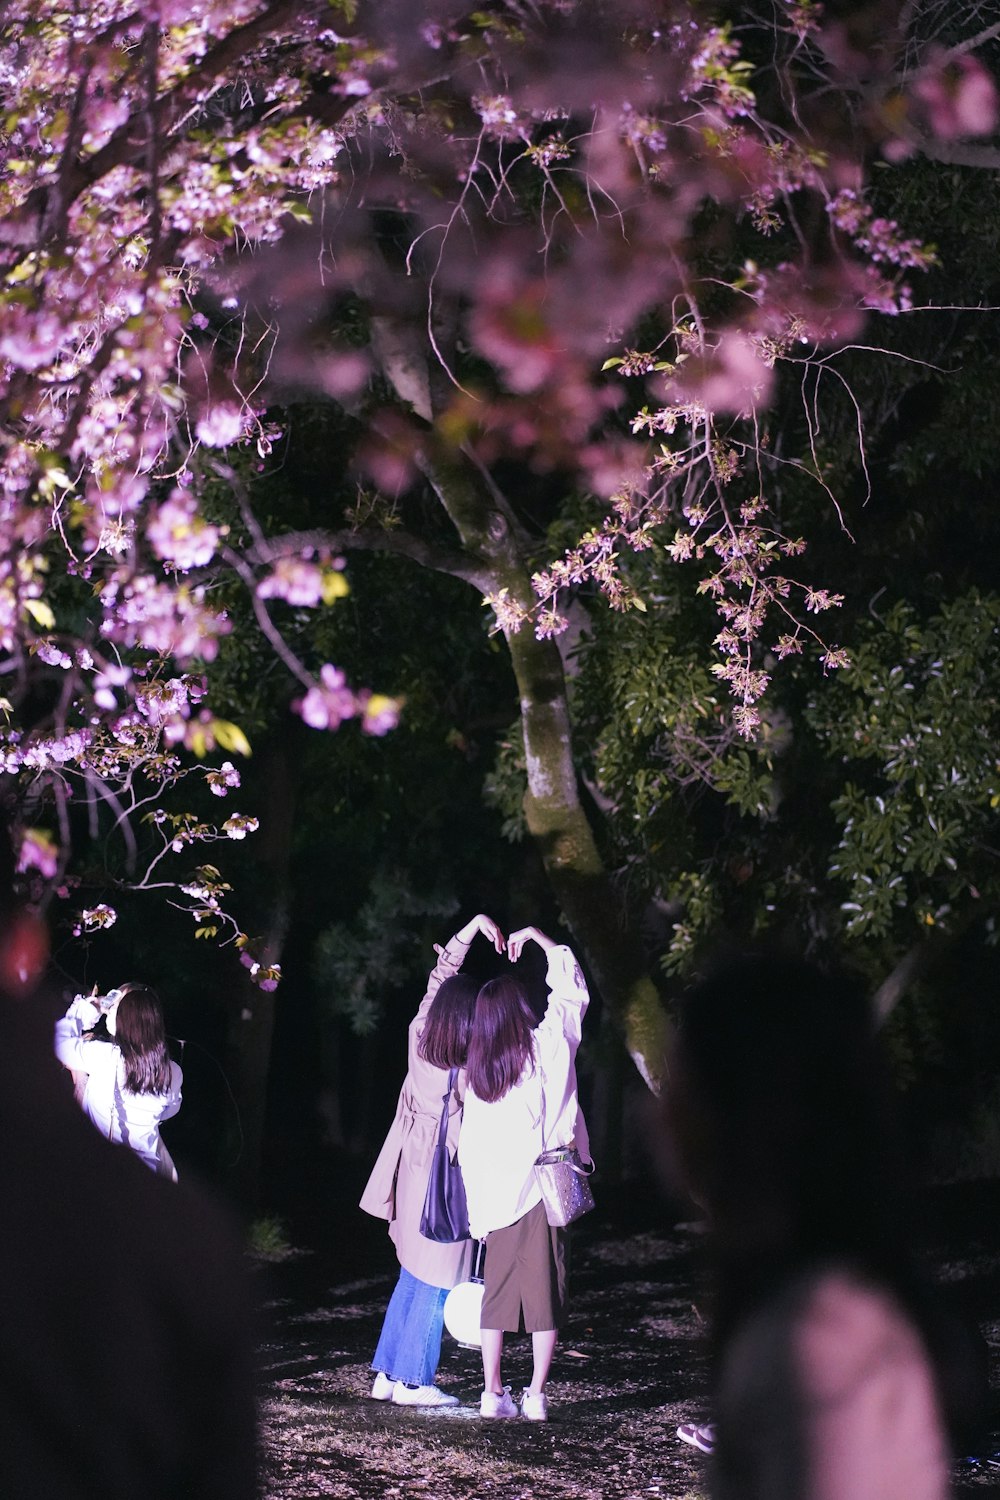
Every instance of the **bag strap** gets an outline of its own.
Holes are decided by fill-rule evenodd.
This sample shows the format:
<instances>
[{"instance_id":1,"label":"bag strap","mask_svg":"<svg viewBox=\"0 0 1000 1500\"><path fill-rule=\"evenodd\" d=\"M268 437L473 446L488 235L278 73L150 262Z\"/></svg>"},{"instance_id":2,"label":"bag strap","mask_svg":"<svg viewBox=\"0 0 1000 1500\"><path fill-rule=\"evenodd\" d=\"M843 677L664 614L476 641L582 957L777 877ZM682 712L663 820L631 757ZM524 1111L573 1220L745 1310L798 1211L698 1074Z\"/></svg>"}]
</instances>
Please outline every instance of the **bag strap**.
<instances>
[{"instance_id":1,"label":"bag strap","mask_svg":"<svg viewBox=\"0 0 1000 1500\"><path fill-rule=\"evenodd\" d=\"M546 1148L545 1143L546 1138L545 1119L545 1079L544 1074L539 1069L539 1074L541 1087L540 1092L540 1148L539 1155L543 1154Z\"/></svg>"},{"instance_id":2,"label":"bag strap","mask_svg":"<svg viewBox=\"0 0 1000 1500\"><path fill-rule=\"evenodd\" d=\"M588 1177L595 1171L595 1164L592 1158L589 1165L584 1164L576 1151L575 1140L563 1146L545 1146L545 1090L543 1077L542 1083L541 1102L541 1114L540 1118L542 1130L541 1138L542 1148L534 1165L542 1164L547 1156L553 1152L571 1150L577 1153L578 1163L566 1161L579 1176Z\"/></svg>"},{"instance_id":3,"label":"bag strap","mask_svg":"<svg viewBox=\"0 0 1000 1500\"><path fill-rule=\"evenodd\" d=\"M534 1165L540 1166L560 1164L565 1166L582 1177L589 1177L595 1170L595 1164L592 1159L589 1163L584 1163L576 1146L554 1147L542 1153Z\"/></svg>"},{"instance_id":4,"label":"bag strap","mask_svg":"<svg viewBox=\"0 0 1000 1500\"><path fill-rule=\"evenodd\" d=\"M446 1143L449 1117L449 1107L458 1071L458 1067L452 1067L449 1072L448 1085L448 1091L442 1097L444 1103L439 1125L438 1138L438 1145L443 1147Z\"/></svg>"}]
</instances>

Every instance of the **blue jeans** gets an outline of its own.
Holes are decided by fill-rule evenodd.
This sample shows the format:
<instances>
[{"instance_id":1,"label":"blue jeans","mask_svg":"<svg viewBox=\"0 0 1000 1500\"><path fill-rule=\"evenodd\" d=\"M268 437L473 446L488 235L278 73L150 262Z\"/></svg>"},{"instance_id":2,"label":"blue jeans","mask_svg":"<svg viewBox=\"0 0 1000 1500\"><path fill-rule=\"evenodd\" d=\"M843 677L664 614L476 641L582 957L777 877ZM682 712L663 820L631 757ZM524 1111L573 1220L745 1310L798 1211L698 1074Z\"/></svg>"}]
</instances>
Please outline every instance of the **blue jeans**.
<instances>
[{"instance_id":1,"label":"blue jeans","mask_svg":"<svg viewBox=\"0 0 1000 1500\"><path fill-rule=\"evenodd\" d=\"M383 1371L389 1378L415 1386L432 1384L439 1360L443 1326L443 1309L449 1289L430 1286L402 1269L387 1308L380 1337L372 1362L372 1370Z\"/></svg>"}]
</instances>

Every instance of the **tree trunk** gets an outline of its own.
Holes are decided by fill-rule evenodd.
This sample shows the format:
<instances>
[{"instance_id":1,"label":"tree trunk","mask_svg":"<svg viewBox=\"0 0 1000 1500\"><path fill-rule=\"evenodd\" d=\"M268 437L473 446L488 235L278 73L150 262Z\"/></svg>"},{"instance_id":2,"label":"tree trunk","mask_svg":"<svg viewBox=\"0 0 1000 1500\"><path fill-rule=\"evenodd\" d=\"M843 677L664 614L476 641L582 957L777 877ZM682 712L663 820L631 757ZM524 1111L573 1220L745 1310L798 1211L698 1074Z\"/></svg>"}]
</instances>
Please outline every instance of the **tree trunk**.
<instances>
[{"instance_id":1,"label":"tree trunk","mask_svg":"<svg viewBox=\"0 0 1000 1500\"><path fill-rule=\"evenodd\" d=\"M518 690L527 769L526 821L566 921L639 1072L650 1089L658 1093L663 1080L666 1019L637 940L602 861L581 801L572 751L567 687L560 651L552 640L538 640L529 624L505 633ZM469 567L459 573L486 595L503 591L525 610L534 606L528 561L531 540L502 494L471 456L440 439L431 427L422 458L424 473L458 532ZM373 319L373 341L383 372L401 401L429 424L454 395L438 366L429 363L423 332L390 318Z\"/></svg>"},{"instance_id":2,"label":"tree trunk","mask_svg":"<svg viewBox=\"0 0 1000 1500\"><path fill-rule=\"evenodd\" d=\"M616 1020L629 1053L646 1084L657 1093L663 1080L666 1021L657 990L646 970L642 951L606 871L580 798L572 747L567 687L560 651L552 640L538 640L529 624L505 633L519 695L527 771L526 820L561 909L604 1000ZM508 597L528 609L535 602L516 520L501 497L488 490L485 481L466 469L437 462L428 465L428 477L458 530L466 550L483 563L489 576L488 593L506 589Z\"/></svg>"},{"instance_id":3,"label":"tree trunk","mask_svg":"<svg viewBox=\"0 0 1000 1500\"><path fill-rule=\"evenodd\" d=\"M231 1191L243 1209L252 1214L259 1210L261 1194L261 1175L266 1107L266 1097L274 1024L275 994L262 992L246 977L237 983L234 1012L231 1019L229 1045L231 1082L240 1120L240 1151L229 1173Z\"/></svg>"},{"instance_id":4,"label":"tree trunk","mask_svg":"<svg viewBox=\"0 0 1000 1500\"><path fill-rule=\"evenodd\" d=\"M240 1204L251 1213L259 1207L268 1085L277 995L260 990L241 968L242 981L237 984L229 1037L229 1070L241 1124L242 1148L231 1174L231 1187ZM255 854L260 877L255 928L250 935L261 937L261 958L266 965L281 962L290 916L290 867L297 782L287 734L262 749L263 814Z\"/></svg>"}]
</instances>

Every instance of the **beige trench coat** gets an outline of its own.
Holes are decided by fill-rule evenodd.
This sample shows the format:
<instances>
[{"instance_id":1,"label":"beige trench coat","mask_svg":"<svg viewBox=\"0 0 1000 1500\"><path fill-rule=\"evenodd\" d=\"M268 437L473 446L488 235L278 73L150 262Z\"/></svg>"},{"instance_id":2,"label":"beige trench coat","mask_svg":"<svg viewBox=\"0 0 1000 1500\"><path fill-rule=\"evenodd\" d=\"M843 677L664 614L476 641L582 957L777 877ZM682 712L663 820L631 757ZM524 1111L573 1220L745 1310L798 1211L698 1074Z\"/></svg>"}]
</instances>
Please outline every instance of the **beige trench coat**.
<instances>
[{"instance_id":1,"label":"beige trench coat","mask_svg":"<svg viewBox=\"0 0 1000 1500\"><path fill-rule=\"evenodd\" d=\"M450 1288L470 1275L473 1243L469 1240L453 1244L437 1244L420 1235L419 1223L448 1080L448 1071L429 1064L416 1050L430 1005L441 983L461 969L469 947L454 937L442 951L428 981L427 989L408 1031L408 1071L399 1096L395 1117L359 1204L362 1210L387 1221L401 1267L419 1280L436 1287ZM455 1083L459 1099L452 1096L447 1140L450 1152L456 1153L466 1075L462 1069Z\"/></svg>"}]
</instances>

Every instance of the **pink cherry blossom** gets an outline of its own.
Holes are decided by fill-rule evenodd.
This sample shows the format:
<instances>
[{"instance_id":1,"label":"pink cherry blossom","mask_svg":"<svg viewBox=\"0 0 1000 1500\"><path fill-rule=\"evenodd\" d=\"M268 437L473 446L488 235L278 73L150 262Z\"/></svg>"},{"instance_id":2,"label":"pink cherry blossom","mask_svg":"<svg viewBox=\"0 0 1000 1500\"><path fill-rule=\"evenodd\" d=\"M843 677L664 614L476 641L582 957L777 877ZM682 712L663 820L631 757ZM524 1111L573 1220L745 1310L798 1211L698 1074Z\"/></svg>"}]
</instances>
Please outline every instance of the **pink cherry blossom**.
<instances>
[{"instance_id":1,"label":"pink cherry blossom","mask_svg":"<svg viewBox=\"0 0 1000 1500\"><path fill-rule=\"evenodd\" d=\"M231 761L226 760L218 769L206 771L206 780L212 793L217 796L225 797L230 789L239 788L241 781L240 774Z\"/></svg>"},{"instance_id":2,"label":"pink cherry blossom","mask_svg":"<svg viewBox=\"0 0 1000 1500\"><path fill-rule=\"evenodd\" d=\"M116 690L127 685L133 675L130 667L111 664L94 675L94 702L98 707L108 710L114 710L120 705Z\"/></svg>"},{"instance_id":3,"label":"pink cherry blossom","mask_svg":"<svg viewBox=\"0 0 1000 1500\"><path fill-rule=\"evenodd\" d=\"M195 430L197 438L208 447L223 448L238 442L243 437L248 425L246 409L231 401L220 401L207 408L198 419Z\"/></svg>"},{"instance_id":4,"label":"pink cherry blossom","mask_svg":"<svg viewBox=\"0 0 1000 1500\"><path fill-rule=\"evenodd\" d=\"M115 909L106 903L99 903L92 908L82 910L78 925L74 930L79 934L81 930L87 932L110 928L117 921L117 913Z\"/></svg>"},{"instance_id":5,"label":"pink cherry blossom","mask_svg":"<svg viewBox=\"0 0 1000 1500\"><path fill-rule=\"evenodd\" d=\"M739 330L731 329L722 334L715 348L702 357L690 360L679 374L670 380L670 390L681 398L696 399L708 413L717 414L729 413L746 414L755 407L767 404L774 382L774 372L762 359L752 340Z\"/></svg>"},{"instance_id":6,"label":"pink cherry blossom","mask_svg":"<svg viewBox=\"0 0 1000 1500\"><path fill-rule=\"evenodd\" d=\"M36 870L46 879L52 879L56 876L59 866L60 850L52 837L46 830L38 828L28 828L22 835L16 868L19 873Z\"/></svg>"},{"instance_id":7,"label":"pink cherry blossom","mask_svg":"<svg viewBox=\"0 0 1000 1500\"><path fill-rule=\"evenodd\" d=\"M314 607L323 600L323 572L319 565L301 556L287 556L278 559L271 573L258 584L257 593L262 598L280 598L295 606Z\"/></svg>"},{"instance_id":8,"label":"pink cherry blossom","mask_svg":"<svg viewBox=\"0 0 1000 1500\"><path fill-rule=\"evenodd\" d=\"M358 701L352 690L347 686L345 674L331 664L326 664L321 668L319 683L312 686L301 700L294 705L306 724L313 728L332 730L337 729L344 720L355 716L358 710Z\"/></svg>"},{"instance_id":9,"label":"pink cherry blossom","mask_svg":"<svg viewBox=\"0 0 1000 1500\"><path fill-rule=\"evenodd\" d=\"M362 729L364 733L379 737L383 736L398 726L401 709L399 701L380 694L362 692L358 698L362 713Z\"/></svg>"},{"instance_id":10,"label":"pink cherry blossom","mask_svg":"<svg viewBox=\"0 0 1000 1500\"><path fill-rule=\"evenodd\" d=\"M220 540L220 529L204 521L195 496L178 488L157 509L146 527L146 535L156 555L179 571L186 572L193 568L206 566L211 562Z\"/></svg>"},{"instance_id":11,"label":"pink cherry blossom","mask_svg":"<svg viewBox=\"0 0 1000 1500\"><path fill-rule=\"evenodd\" d=\"M67 671L73 664L72 658L66 653L49 641L41 641L36 648L36 654L39 659L49 665L55 666Z\"/></svg>"},{"instance_id":12,"label":"pink cherry blossom","mask_svg":"<svg viewBox=\"0 0 1000 1500\"><path fill-rule=\"evenodd\" d=\"M256 817L239 814L234 814L222 824L222 829L231 840L241 841L245 839L248 833L256 832L260 824Z\"/></svg>"},{"instance_id":13,"label":"pink cherry blossom","mask_svg":"<svg viewBox=\"0 0 1000 1500\"><path fill-rule=\"evenodd\" d=\"M128 646L138 645L182 662L196 656L211 662L217 654L219 637L230 632L231 621L208 603L204 588L171 587L148 576L140 575L113 579L102 592L105 615L101 631L107 638Z\"/></svg>"},{"instance_id":14,"label":"pink cherry blossom","mask_svg":"<svg viewBox=\"0 0 1000 1500\"><path fill-rule=\"evenodd\" d=\"M996 130L1000 111L997 87L990 73L974 56L966 55L951 58L939 48L932 57L927 71L913 84L913 93L926 112L931 130L938 137L945 140L991 134Z\"/></svg>"}]
</instances>

